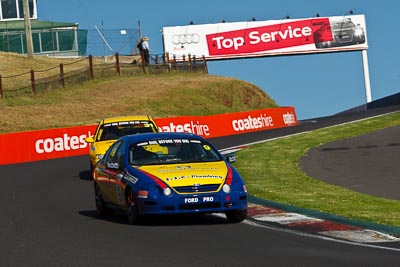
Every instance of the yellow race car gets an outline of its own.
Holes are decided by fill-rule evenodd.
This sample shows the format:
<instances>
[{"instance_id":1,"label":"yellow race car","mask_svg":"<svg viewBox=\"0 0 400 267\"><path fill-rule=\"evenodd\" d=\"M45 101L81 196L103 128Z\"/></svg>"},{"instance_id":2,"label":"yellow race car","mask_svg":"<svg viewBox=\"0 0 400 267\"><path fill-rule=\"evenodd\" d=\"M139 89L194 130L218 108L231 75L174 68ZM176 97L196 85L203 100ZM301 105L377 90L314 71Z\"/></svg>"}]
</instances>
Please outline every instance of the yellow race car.
<instances>
[{"instance_id":1,"label":"yellow race car","mask_svg":"<svg viewBox=\"0 0 400 267\"><path fill-rule=\"evenodd\" d=\"M157 132L159 131L157 126L153 119L149 116L143 115L138 116L126 116L107 118L102 119L99 123L96 129L94 136L88 137L84 140L90 144L90 169L92 174L96 164L103 156L111 145L118 139L123 136L144 133L153 132Z\"/></svg>"}]
</instances>

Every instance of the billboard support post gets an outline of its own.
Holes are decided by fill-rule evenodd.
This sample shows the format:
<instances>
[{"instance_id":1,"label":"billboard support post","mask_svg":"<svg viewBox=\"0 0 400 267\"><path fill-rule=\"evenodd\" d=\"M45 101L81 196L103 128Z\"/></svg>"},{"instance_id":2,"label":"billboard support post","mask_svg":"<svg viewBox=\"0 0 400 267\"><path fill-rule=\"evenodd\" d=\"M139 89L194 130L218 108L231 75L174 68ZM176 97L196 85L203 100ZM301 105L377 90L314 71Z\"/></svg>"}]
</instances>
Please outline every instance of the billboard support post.
<instances>
[{"instance_id":1,"label":"billboard support post","mask_svg":"<svg viewBox=\"0 0 400 267\"><path fill-rule=\"evenodd\" d=\"M362 59L363 63L364 79L365 88L366 98L366 102L369 103L372 101L371 93L370 80L368 63L367 50L365 49L363 50L362 51Z\"/></svg>"}]
</instances>

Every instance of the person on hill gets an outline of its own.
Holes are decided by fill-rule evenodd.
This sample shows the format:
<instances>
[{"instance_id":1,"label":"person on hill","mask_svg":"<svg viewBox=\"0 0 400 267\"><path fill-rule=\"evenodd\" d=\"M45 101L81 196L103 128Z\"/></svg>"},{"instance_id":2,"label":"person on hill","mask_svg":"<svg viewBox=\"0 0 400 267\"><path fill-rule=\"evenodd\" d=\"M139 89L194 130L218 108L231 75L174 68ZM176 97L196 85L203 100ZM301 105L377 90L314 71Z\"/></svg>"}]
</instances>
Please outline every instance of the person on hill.
<instances>
[{"instance_id":1,"label":"person on hill","mask_svg":"<svg viewBox=\"0 0 400 267\"><path fill-rule=\"evenodd\" d=\"M143 50L143 45L142 47L143 39L144 38L140 38L136 46L139 52L139 54L141 54Z\"/></svg>"},{"instance_id":2,"label":"person on hill","mask_svg":"<svg viewBox=\"0 0 400 267\"><path fill-rule=\"evenodd\" d=\"M149 42L148 44L149 38L146 36L142 38L142 47L145 63L145 64L149 64L150 62L150 51Z\"/></svg>"}]
</instances>

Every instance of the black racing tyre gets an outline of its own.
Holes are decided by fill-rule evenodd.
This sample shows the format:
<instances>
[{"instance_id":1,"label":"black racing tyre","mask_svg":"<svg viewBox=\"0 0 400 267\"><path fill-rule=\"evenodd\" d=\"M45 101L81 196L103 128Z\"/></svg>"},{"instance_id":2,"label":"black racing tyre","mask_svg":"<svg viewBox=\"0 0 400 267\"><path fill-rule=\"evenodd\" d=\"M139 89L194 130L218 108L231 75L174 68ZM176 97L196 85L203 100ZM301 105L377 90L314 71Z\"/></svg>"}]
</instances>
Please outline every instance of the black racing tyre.
<instances>
[{"instance_id":1,"label":"black racing tyre","mask_svg":"<svg viewBox=\"0 0 400 267\"><path fill-rule=\"evenodd\" d=\"M127 214L128 222L131 224L137 224L139 223L141 218L137 205L137 200L136 196L131 188L128 188L126 195L126 202L128 207L127 210Z\"/></svg>"},{"instance_id":2,"label":"black racing tyre","mask_svg":"<svg viewBox=\"0 0 400 267\"><path fill-rule=\"evenodd\" d=\"M105 216L110 214L110 211L106 205L106 204L103 198L102 199L101 191L97 184L98 183L94 183L95 192L95 196L96 212L99 216Z\"/></svg>"},{"instance_id":3,"label":"black racing tyre","mask_svg":"<svg viewBox=\"0 0 400 267\"><path fill-rule=\"evenodd\" d=\"M241 222L247 218L247 208L245 209L240 210L236 210L226 211L225 213L228 221L232 223L237 223Z\"/></svg>"},{"instance_id":4,"label":"black racing tyre","mask_svg":"<svg viewBox=\"0 0 400 267\"><path fill-rule=\"evenodd\" d=\"M94 167L90 161L90 175L93 180L94 177L93 173L94 171Z\"/></svg>"}]
</instances>

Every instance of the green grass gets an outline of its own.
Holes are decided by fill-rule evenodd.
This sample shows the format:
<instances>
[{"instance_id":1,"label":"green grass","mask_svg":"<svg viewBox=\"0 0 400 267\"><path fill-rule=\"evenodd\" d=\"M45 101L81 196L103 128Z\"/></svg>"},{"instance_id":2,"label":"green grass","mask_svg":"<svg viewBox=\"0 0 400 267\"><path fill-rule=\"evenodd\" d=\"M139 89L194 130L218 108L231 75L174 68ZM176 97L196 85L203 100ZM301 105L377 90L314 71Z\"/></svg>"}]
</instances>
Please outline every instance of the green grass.
<instances>
[{"instance_id":1,"label":"green grass","mask_svg":"<svg viewBox=\"0 0 400 267\"><path fill-rule=\"evenodd\" d=\"M317 130L290 137L275 140L254 145L237 153L238 161L235 165L245 180L250 194L265 199L290 205L312 209L348 218L393 226L400 226L400 201L390 200L364 194L329 184L307 176L300 168L300 159L311 148L333 141L352 137L400 124L400 113L393 114L344 125Z\"/></svg>"},{"instance_id":2,"label":"green grass","mask_svg":"<svg viewBox=\"0 0 400 267\"><path fill-rule=\"evenodd\" d=\"M0 99L0 133L15 132L82 125L95 124L100 118L124 115L147 114L157 118L188 115L209 115L276 107L275 103L266 93L256 86L246 82L231 78L195 73L169 73L155 75L117 76L97 79L80 84L63 88L45 91L34 96L29 96Z\"/></svg>"}]
</instances>

